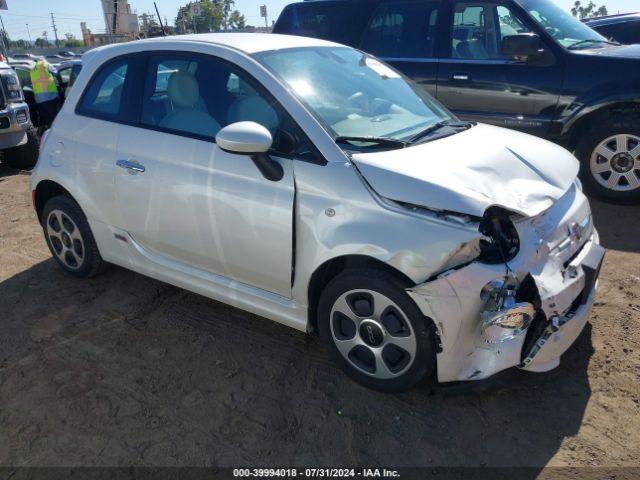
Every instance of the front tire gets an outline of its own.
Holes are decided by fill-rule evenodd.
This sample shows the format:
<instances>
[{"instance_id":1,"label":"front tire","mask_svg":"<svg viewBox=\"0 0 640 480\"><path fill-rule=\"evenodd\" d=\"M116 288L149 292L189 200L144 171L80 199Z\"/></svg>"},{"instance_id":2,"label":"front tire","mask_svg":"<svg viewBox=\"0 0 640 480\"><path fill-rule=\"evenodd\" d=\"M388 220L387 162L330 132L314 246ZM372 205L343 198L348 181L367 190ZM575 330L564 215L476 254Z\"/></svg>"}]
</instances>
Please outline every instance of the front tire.
<instances>
[{"instance_id":1,"label":"front tire","mask_svg":"<svg viewBox=\"0 0 640 480\"><path fill-rule=\"evenodd\" d=\"M587 192L602 200L614 203L625 204L631 204L640 203L640 120L630 116L620 116L606 120L601 124L595 125L585 134L577 145L576 154L580 161L580 177Z\"/></svg>"},{"instance_id":2,"label":"front tire","mask_svg":"<svg viewBox=\"0 0 640 480\"><path fill-rule=\"evenodd\" d=\"M54 258L62 269L70 274L80 278L89 278L101 272L106 266L100 254L96 243L85 216L77 203L68 196L56 196L47 201L43 210L41 221L47 244Z\"/></svg>"},{"instance_id":3,"label":"front tire","mask_svg":"<svg viewBox=\"0 0 640 480\"><path fill-rule=\"evenodd\" d=\"M433 324L425 317L405 291L407 286L393 275L378 269L345 270L329 282L322 293L318 306L318 328L320 336L328 345L333 358L350 377L366 387L387 392L398 392L410 389L433 372L436 364L436 344Z\"/></svg>"},{"instance_id":4,"label":"front tire","mask_svg":"<svg viewBox=\"0 0 640 480\"><path fill-rule=\"evenodd\" d=\"M26 131L27 137L27 142L23 145L7 149L4 153L4 163L11 167L19 169L31 169L36 165L39 154L39 145L40 137L36 128L31 127Z\"/></svg>"}]
</instances>

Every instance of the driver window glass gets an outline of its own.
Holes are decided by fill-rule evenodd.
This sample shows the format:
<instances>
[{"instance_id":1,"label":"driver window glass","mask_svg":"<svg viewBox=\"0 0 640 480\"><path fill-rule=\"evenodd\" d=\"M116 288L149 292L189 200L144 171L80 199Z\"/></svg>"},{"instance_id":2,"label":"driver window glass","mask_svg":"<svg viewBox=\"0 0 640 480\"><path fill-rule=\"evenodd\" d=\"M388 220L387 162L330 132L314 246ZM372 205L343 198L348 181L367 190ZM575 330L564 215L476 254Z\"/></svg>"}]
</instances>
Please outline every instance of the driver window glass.
<instances>
[{"instance_id":1,"label":"driver window glass","mask_svg":"<svg viewBox=\"0 0 640 480\"><path fill-rule=\"evenodd\" d=\"M499 23L500 40L506 36L531 33L531 30L524 25L522 21L515 16L507 7L502 6L498 6L497 11Z\"/></svg>"},{"instance_id":2,"label":"driver window glass","mask_svg":"<svg viewBox=\"0 0 640 480\"><path fill-rule=\"evenodd\" d=\"M498 58L497 45L497 34L491 12L491 5L460 3L456 5L453 21L452 40L452 57L464 59L494 59Z\"/></svg>"},{"instance_id":3,"label":"driver window glass","mask_svg":"<svg viewBox=\"0 0 640 480\"><path fill-rule=\"evenodd\" d=\"M287 155L291 153L293 136L297 137L295 129L271 99L261 93L254 85L255 81L248 78L247 74L227 63L208 56L199 56L187 57L182 55L152 56L149 63L142 104L141 125L181 135L212 141L220 129L232 123L243 121L253 121L267 128L274 138L273 151Z\"/></svg>"},{"instance_id":4,"label":"driver window glass","mask_svg":"<svg viewBox=\"0 0 640 480\"><path fill-rule=\"evenodd\" d=\"M502 50L502 39L507 36L531 32L519 18L507 7L490 3L457 3L453 19L452 52L452 58L483 60L496 60L503 59Z\"/></svg>"}]
</instances>

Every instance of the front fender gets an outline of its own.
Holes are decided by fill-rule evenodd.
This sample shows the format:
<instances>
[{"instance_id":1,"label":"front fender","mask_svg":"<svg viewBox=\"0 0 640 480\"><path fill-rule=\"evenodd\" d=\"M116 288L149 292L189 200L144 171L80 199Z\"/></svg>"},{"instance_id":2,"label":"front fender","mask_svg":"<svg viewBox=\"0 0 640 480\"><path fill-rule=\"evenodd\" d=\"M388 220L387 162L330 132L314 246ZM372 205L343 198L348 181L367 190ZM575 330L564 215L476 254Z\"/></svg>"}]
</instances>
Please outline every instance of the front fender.
<instances>
[{"instance_id":1,"label":"front fender","mask_svg":"<svg viewBox=\"0 0 640 480\"><path fill-rule=\"evenodd\" d=\"M399 271L416 284L424 281L435 273L472 260L479 254L478 242L481 236L476 223L460 224L450 220L426 218L420 214L385 206L369 191L351 164L330 162L324 167L301 162L296 167L296 206L295 229L296 239L295 272L293 291L294 299L304 305L308 304L307 294L309 282L316 269L331 259L352 255L367 256L383 262Z\"/></svg>"}]
</instances>

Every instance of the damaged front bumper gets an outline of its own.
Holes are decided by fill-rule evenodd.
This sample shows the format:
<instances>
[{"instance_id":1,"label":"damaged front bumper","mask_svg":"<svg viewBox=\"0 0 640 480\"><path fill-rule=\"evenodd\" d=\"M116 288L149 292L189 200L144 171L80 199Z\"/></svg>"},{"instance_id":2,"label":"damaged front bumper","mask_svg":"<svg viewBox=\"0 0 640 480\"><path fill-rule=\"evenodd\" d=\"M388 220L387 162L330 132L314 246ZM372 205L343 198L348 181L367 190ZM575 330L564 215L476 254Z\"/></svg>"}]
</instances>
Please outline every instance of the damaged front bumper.
<instances>
[{"instance_id":1,"label":"damaged front bumper","mask_svg":"<svg viewBox=\"0 0 640 480\"><path fill-rule=\"evenodd\" d=\"M486 264L477 262L446 272L435 279L411 288L407 291L425 315L434 321L440 338L440 350L437 356L439 382L484 379L504 369L516 366L523 369L538 372L547 371L558 366L561 356L574 342L584 327L595 296L597 279L605 251L599 244L598 234L592 225L588 204L581 192L574 192L539 218L519 223L517 227L521 242L521 251L509 266L511 271L506 276L504 264ZM518 302L531 302L535 307L535 314L528 327L495 343L488 342L482 317L487 308L486 287L512 276ZM576 225L581 227L576 234Z\"/></svg>"}]
</instances>

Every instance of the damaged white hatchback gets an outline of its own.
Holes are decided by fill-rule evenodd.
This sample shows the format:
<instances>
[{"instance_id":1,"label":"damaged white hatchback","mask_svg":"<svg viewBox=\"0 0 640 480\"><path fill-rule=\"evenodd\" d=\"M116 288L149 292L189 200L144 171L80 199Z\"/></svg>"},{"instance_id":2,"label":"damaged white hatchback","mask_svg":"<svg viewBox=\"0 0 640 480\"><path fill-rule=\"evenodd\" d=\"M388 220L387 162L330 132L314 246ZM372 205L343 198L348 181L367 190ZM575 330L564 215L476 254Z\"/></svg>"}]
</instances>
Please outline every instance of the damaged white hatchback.
<instances>
[{"instance_id":1,"label":"damaged white hatchback","mask_svg":"<svg viewBox=\"0 0 640 480\"><path fill-rule=\"evenodd\" d=\"M511 366L533 371L552 370L583 328L593 301L603 255L587 201L576 178L578 163L568 151L538 138L490 126L460 122L430 96L379 60L356 50L320 40L290 36L247 34L215 34L147 40L94 50L84 55L82 72L45 140L31 180L34 204L50 250L61 267L77 277L90 277L111 262L310 333L318 331L345 372L364 385L386 391L402 391L434 373L440 382L482 379Z\"/></svg>"}]
</instances>

